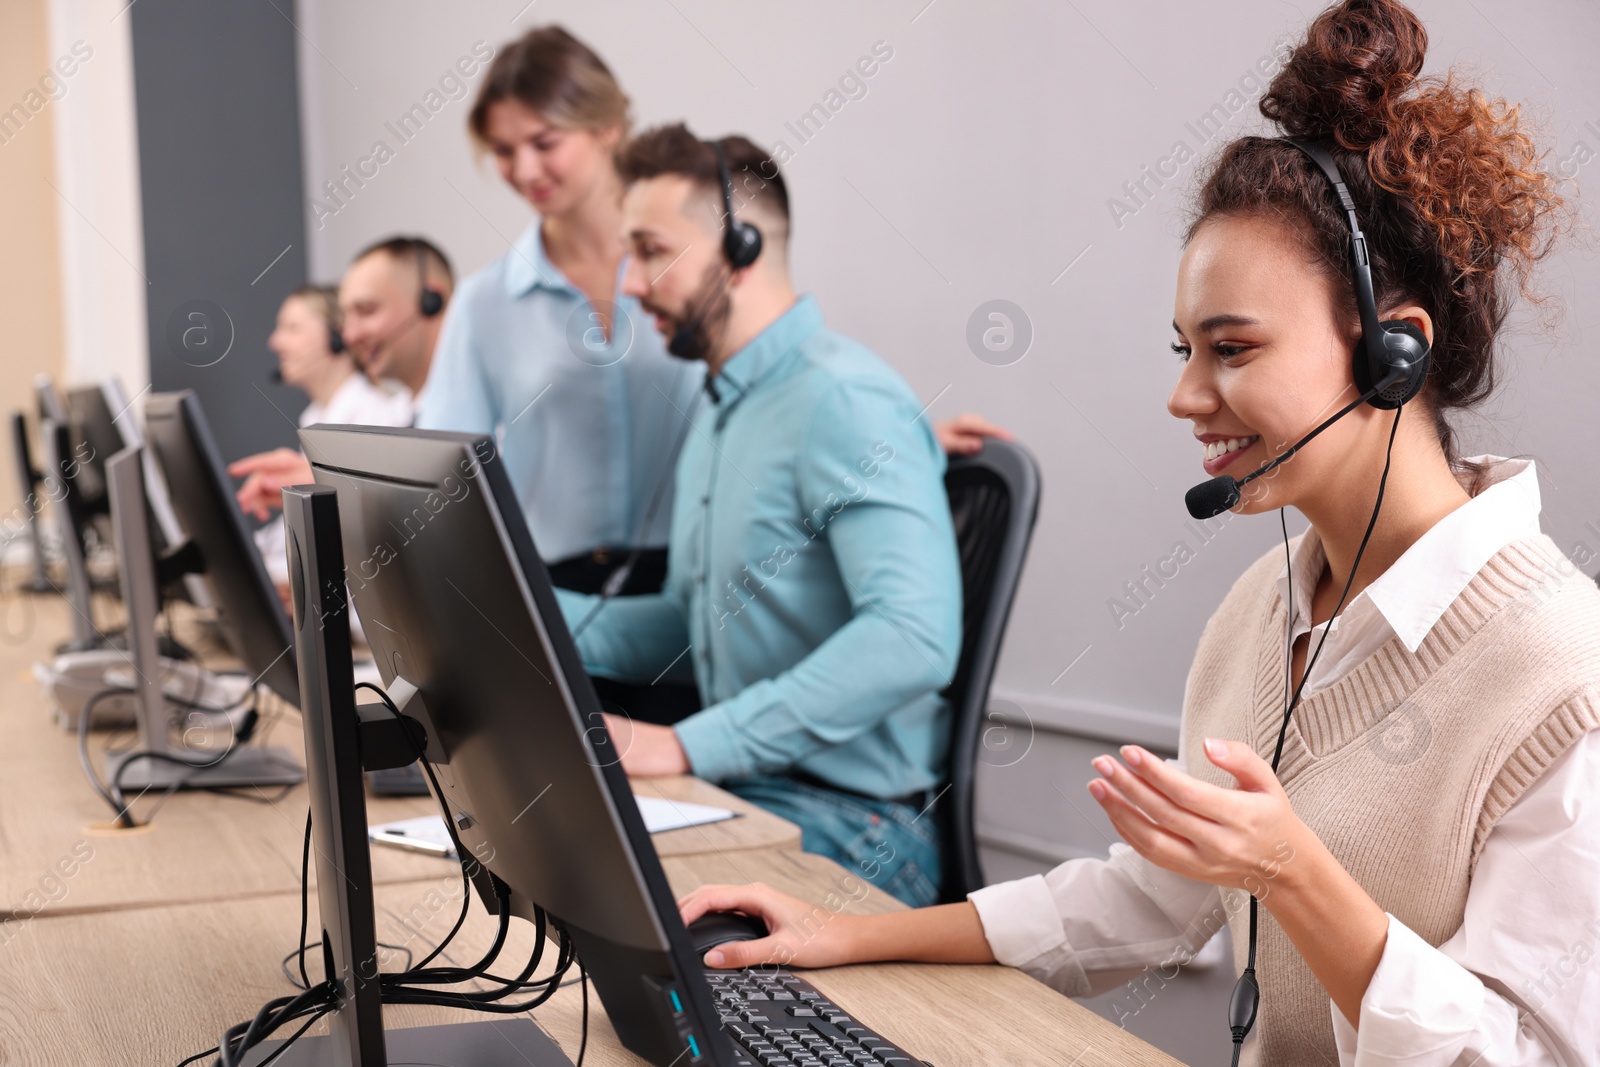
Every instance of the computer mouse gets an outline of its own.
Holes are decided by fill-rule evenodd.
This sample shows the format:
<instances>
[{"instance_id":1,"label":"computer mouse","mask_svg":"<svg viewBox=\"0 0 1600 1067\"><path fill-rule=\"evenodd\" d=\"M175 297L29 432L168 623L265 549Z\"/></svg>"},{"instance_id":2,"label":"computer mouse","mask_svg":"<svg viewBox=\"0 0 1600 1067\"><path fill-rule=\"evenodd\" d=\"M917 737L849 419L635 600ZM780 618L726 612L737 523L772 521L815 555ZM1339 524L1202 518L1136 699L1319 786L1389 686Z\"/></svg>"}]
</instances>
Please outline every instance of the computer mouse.
<instances>
[{"instance_id":1,"label":"computer mouse","mask_svg":"<svg viewBox=\"0 0 1600 1067\"><path fill-rule=\"evenodd\" d=\"M711 949L726 942L755 940L768 936L768 930L763 920L757 917L731 911L707 912L689 924L687 930L695 953L702 956Z\"/></svg>"}]
</instances>

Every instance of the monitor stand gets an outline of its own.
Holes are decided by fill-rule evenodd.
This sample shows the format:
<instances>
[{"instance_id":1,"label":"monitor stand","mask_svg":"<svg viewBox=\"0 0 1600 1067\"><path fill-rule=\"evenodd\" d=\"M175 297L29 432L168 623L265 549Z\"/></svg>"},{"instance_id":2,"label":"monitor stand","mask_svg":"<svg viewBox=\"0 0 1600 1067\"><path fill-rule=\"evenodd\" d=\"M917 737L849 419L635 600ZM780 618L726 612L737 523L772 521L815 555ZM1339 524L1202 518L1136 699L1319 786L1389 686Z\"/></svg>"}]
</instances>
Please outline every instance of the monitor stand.
<instances>
[{"instance_id":1,"label":"monitor stand","mask_svg":"<svg viewBox=\"0 0 1600 1067\"><path fill-rule=\"evenodd\" d=\"M74 478L66 478L65 471L72 462L68 427L51 419L44 419L41 428L44 456L52 476L60 479L65 493L52 504L58 521L67 580L66 594L71 610L72 638L55 649L59 653L85 651L104 647L105 637L93 624L92 586L80 532L87 519L81 506L81 489Z\"/></svg>"},{"instance_id":2,"label":"monitor stand","mask_svg":"<svg viewBox=\"0 0 1600 1067\"><path fill-rule=\"evenodd\" d=\"M129 662L134 672L135 712L139 735L138 751L108 756L104 776L126 790L163 789L174 786L196 788L293 785L305 779L298 762L286 748L234 744L231 726L223 731L230 744L225 748L173 747L167 739L173 716L160 684L162 668L155 633L159 606L155 556L152 548L144 490L143 449L133 446L112 457L106 468L128 625ZM142 754L151 752L184 761L184 765ZM220 721L206 724L207 732L222 727Z\"/></svg>"},{"instance_id":3,"label":"monitor stand","mask_svg":"<svg viewBox=\"0 0 1600 1067\"><path fill-rule=\"evenodd\" d=\"M494 1021L475 1022L389 1030L383 1032L379 1060L338 1059L336 1054L344 1050L335 1034L302 1038L271 1063L273 1067L415 1067L571 1067L571 1059L530 1019L518 1016L504 1016ZM283 1043L275 1040L258 1045L242 1062L247 1067L257 1067Z\"/></svg>"},{"instance_id":4,"label":"monitor stand","mask_svg":"<svg viewBox=\"0 0 1600 1067\"><path fill-rule=\"evenodd\" d=\"M407 1064L471 1067L570 1067L572 1061L526 1016L501 1016L484 1021L384 1031L379 986L372 978L377 957L375 910L362 775L364 737L371 770L404 762L390 741L387 753L363 727L356 708L337 493L327 486L285 487L283 495L313 833L322 956L328 974L339 978L339 1005L328 1017L328 1035L298 1040L272 1064L276 1067L379 1067ZM256 1067L284 1043L275 1040L254 1048L244 1062ZM386 712L373 722L392 736L399 725ZM427 743L406 739L411 752Z\"/></svg>"},{"instance_id":5,"label":"monitor stand","mask_svg":"<svg viewBox=\"0 0 1600 1067\"><path fill-rule=\"evenodd\" d=\"M304 772L287 750L245 745L224 758L218 753L195 750L173 752L174 757L186 760L189 765L179 765L141 755L115 754L107 758L104 773L108 781L115 780L124 791L163 790L173 787L198 789L257 786L286 786L298 784L304 779ZM216 762L205 764L207 758L216 758ZM124 764L130 765L127 771L120 770Z\"/></svg>"}]
</instances>

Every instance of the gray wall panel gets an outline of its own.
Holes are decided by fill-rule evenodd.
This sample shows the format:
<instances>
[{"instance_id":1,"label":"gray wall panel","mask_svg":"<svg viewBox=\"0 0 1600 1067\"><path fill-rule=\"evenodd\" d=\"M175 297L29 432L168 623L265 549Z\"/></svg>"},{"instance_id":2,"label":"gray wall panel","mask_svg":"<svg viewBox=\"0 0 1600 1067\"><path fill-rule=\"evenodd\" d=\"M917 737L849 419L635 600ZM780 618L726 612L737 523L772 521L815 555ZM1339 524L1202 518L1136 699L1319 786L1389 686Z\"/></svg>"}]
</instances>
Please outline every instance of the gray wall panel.
<instances>
[{"instance_id":1,"label":"gray wall panel","mask_svg":"<svg viewBox=\"0 0 1600 1067\"><path fill-rule=\"evenodd\" d=\"M274 360L265 343L283 295L306 279L306 254L295 30L291 3L209 3L204 0L140 0L131 10L148 301L151 378L154 391L194 388L201 397L225 454L230 458L293 441L294 417L306 401L303 395L271 381Z\"/></svg>"}]
</instances>

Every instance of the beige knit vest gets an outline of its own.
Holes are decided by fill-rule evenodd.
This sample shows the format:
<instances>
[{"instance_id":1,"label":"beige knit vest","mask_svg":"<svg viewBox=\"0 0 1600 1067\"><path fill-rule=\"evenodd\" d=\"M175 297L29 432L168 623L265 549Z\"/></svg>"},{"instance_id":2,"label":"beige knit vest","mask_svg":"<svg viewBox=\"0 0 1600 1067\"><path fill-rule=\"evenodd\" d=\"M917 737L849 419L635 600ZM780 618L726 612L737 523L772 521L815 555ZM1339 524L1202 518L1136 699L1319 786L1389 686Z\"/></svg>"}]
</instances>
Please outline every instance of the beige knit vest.
<instances>
[{"instance_id":1,"label":"beige knit vest","mask_svg":"<svg viewBox=\"0 0 1600 1067\"><path fill-rule=\"evenodd\" d=\"M1394 637L1343 679L1303 700L1294 712L1278 773L1295 811L1377 904L1436 947L1459 930L1475 861L1497 820L1563 752L1600 723L1600 590L1565 558L1548 536L1513 542L1490 559L1441 617L1413 655ZM1188 681L1183 756L1195 776L1229 787L1235 783L1206 759L1201 746L1206 737L1245 740L1270 761L1284 709L1286 611L1275 587L1284 556L1278 549L1255 563L1236 584L1204 630ZM1275 1066L1337 1064L1328 996L1265 906L1261 908L1257 962L1262 1004L1243 1062ZM1242 890L1223 890L1238 971L1244 968L1248 934L1248 895Z\"/></svg>"}]
</instances>

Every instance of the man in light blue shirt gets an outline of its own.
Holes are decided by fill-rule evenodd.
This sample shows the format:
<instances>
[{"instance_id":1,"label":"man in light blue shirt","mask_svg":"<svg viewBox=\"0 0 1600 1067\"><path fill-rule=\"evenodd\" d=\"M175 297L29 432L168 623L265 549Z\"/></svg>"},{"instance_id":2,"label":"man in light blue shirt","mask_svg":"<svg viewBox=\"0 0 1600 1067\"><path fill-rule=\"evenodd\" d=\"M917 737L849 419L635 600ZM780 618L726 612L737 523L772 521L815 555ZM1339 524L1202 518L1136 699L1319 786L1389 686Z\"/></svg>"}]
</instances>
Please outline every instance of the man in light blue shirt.
<instances>
[{"instance_id":1,"label":"man in light blue shirt","mask_svg":"<svg viewBox=\"0 0 1600 1067\"><path fill-rule=\"evenodd\" d=\"M743 137L707 144L675 125L641 134L623 153L625 229L630 251L623 287L656 322L674 355L705 363L708 401L700 403L678 461L665 588L658 594L617 597L600 607L595 597L558 591L590 673L640 683L693 676L708 706L670 728L606 717L627 772L642 775L694 772L799 823L807 850L829 855L910 904L934 901L941 873L934 794L944 777L950 712L941 694L954 674L960 649L961 582L939 445L911 389L889 366L858 343L827 330L813 298L796 298L787 273L788 198L775 164ZM723 235L741 223L759 228L763 247L746 265ZM739 185L735 220L724 218L718 149Z\"/></svg>"}]
</instances>

